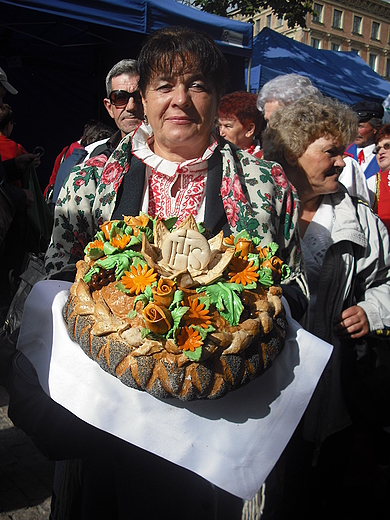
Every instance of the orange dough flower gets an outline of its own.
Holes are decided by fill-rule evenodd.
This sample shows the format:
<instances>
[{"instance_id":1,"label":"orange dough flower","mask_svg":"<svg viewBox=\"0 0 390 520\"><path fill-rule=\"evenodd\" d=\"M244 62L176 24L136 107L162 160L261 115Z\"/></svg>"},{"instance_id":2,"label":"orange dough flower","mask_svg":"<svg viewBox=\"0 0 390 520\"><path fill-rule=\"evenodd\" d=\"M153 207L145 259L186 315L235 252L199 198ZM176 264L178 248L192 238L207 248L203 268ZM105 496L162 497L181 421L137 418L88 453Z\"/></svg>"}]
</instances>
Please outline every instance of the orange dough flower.
<instances>
[{"instance_id":1,"label":"orange dough flower","mask_svg":"<svg viewBox=\"0 0 390 520\"><path fill-rule=\"evenodd\" d=\"M133 265L130 267L131 271L125 271L125 275L121 277L121 281L125 287L125 288L129 290L131 294L135 294L138 295L145 290L146 286L150 286L154 281L155 283L157 277L157 273L154 273L154 268L148 269L147 263L141 268L141 264L137 264L136 269Z\"/></svg>"},{"instance_id":2,"label":"orange dough flower","mask_svg":"<svg viewBox=\"0 0 390 520\"><path fill-rule=\"evenodd\" d=\"M205 304L199 303L199 299L195 297L195 299L189 302L190 307L184 316L184 320L189 324L197 326L206 329L211 325L209 314L209 310L205 308Z\"/></svg>"},{"instance_id":3,"label":"orange dough flower","mask_svg":"<svg viewBox=\"0 0 390 520\"><path fill-rule=\"evenodd\" d=\"M224 243L227 245L234 246L234 237L235 236L231 235L228 237L224 237Z\"/></svg>"},{"instance_id":4,"label":"orange dough flower","mask_svg":"<svg viewBox=\"0 0 390 520\"><path fill-rule=\"evenodd\" d=\"M89 243L88 246L88 250L93 249L99 249L103 250L103 242L99 240L95 240L95 241Z\"/></svg>"},{"instance_id":5,"label":"orange dough flower","mask_svg":"<svg viewBox=\"0 0 390 520\"><path fill-rule=\"evenodd\" d=\"M149 330L158 334L165 334L171 328L172 324L172 319L170 311L164 307L160 307L151 301L144 309L142 314L146 325Z\"/></svg>"},{"instance_id":6,"label":"orange dough flower","mask_svg":"<svg viewBox=\"0 0 390 520\"><path fill-rule=\"evenodd\" d=\"M192 352L203 344L203 342L200 336L199 332L189 327L186 326L181 329L179 334L177 338L178 347L185 351L191 350Z\"/></svg>"},{"instance_id":7,"label":"orange dough flower","mask_svg":"<svg viewBox=\"0 0 390 520\"><path fill-rule=\"evenodd\" d=\"M127 225L132 227L133 229L133 234L134 236L138 236L139 232L139 227L145 227L147 226L149 221L149 217L146 215L142 214L136 217L132 216L124 217L124 219Z\"/></svg>"},{"instance_id":8,"label":"orange dough flower","mask_svg":"<svg viewBox=\"0 0 390 520\"><path fill-rule=\"evenodd\" d=\"M161 277L158 281L157 287L152 288L153 295L153 299L155 303L161 306L169 307L173 300L175 291L175 281Z\"/></svg>"},{"instance_id":9,"label":"orange dough flower","mask_svg":"<svg viewBox=\"0 0 390 520\"><path fill-rule=\"evenodd\" d=\"M130 241L130 236L125 234L123 236L117 235L111 239L110 243L115 247L123 250L128 244Z\"/></svg>"},{"instance_id":10,"label":"orange dough flower","mask_svg":"<svg viewBox=\"0 0 390 520\"><path fill-rule=\"evenodd\" d=\"M253 265L253 259L249 262L242 258L238 257L234 257L229 265L230 270L229 275L231 277L230 282L244 285L250 284L257 281L258 279L257 267Z\"/></svg>"}]
</instances>

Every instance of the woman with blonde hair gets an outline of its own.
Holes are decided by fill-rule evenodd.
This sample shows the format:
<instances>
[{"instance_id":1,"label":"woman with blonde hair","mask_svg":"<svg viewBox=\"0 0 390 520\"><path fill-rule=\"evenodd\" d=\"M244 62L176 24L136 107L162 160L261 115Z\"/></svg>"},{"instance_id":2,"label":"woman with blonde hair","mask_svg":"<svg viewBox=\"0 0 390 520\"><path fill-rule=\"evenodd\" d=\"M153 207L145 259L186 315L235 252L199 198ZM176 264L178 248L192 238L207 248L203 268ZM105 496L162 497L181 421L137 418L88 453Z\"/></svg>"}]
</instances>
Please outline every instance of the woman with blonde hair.
<instances>
[{"instance_id":1,"label":"woman with blonde hair","mask_svg":"<svg viewBox=\"0 0 390 520\"><path fill-rule=\"evenodd\" d=\"M389 237L385 226L366 204L350 196L338 180L344 166L343 153L356 134L357 118L351 109L334 99L316 96L309 96L273 113L263 137L264 158L280 162L287 176L297 190L300 201L298 222L310 291L310 332L333 345L333 353L305 413L303 427L305 441L287 451L287 458L296 455L294 463L287 464L287 475L285 481L290 489L292 484L296 486L291 495L293 502L288 503L289 518L294 517L293 506L298 507L300 519L319 517L327 497L341 492L341 481L345 473L353 445L354 436L352 410L348 405L341 378L341 364L347 342L362 338L371 332L390 327L390 252ZM310 458L316 461L316 470L310 467ZM303 462L307 456L309 461L306 467ZM318 488L312 486L315 482L319 483ZM332 512L325 509L329 518Z\"/></svg>"}]
</instances>

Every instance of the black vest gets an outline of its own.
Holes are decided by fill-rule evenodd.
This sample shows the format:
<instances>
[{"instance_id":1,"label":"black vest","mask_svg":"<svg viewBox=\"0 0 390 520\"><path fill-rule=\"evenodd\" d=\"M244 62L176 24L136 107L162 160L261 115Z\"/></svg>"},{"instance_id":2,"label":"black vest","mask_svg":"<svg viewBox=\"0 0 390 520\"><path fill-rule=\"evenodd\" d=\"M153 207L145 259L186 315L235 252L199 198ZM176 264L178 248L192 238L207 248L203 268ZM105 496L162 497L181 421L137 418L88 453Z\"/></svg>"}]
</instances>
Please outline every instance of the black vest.
<instances>
[{"instance_id":1,"label":"black vest","mask_svg":"<svg viewBox=\"0 0 390 520\"><path fill-rule=\"evenodd\" d=\"M204 226L213 236L223 230L226 237L232 233L228 224L220 192L222 177L222 157L217 149L208 162L208 170L206 188L205 205ZM130 164L130 168L124 178L118 191L115 208L111 218L114 219L122 219L124 215L134 216L138 215L141 210L145 179L145 164L135 156L129 156Z\"/></svg>"}]
</instances>

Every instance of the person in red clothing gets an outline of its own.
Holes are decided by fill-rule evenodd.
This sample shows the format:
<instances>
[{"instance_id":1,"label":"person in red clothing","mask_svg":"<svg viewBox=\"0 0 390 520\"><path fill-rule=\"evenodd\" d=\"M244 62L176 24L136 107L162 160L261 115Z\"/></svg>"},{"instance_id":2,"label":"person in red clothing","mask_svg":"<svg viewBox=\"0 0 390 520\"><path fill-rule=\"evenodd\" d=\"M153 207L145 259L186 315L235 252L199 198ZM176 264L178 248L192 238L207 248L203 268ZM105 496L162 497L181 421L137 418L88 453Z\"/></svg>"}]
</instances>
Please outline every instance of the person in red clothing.
<instances>
[{"instance_id":1,"label":"person in red clothing","mask_svg":"<svg viewBox=\"0 0 390 520\"><path fill-rule=\"evenodd\" d=\"M370 191L374 191L373 211L377 214L384 223L390 234L390 124L388 123L379 128L375 138L376 145L373 152L376 156L377 163L380 169L378 173L370 178L367 183L369 187Z\"/></svg>"},{"instance_id":2,"label":"person in red clothing","mask_svg":"<svg viewBox=\"0 0 390 520\"><path fill-rule=\"evenodd\" d=\"M238 91L223 96L219 107L218 118L218 126L220 135L228 141L236 145L240 148L260 158L262 157L262 152L260 148L260 144L256 137L260 131L263 121L263 116L256 106L257 98L256 94Z\"/></svg>"},{"instance_id":3,"label":"person in red clothing","mask_svg":"<svg viewBox=\"0 0 390 520\"><path fill-rule=\"evenodd\" d=\"M14 126L14 117L12 109L8 104L3 104L0 108L0 154L3 161L14 158L20 155L26 154L27 152L23 146L10 139L10 136L13 130Z\"/></svg>"}]
</instances>

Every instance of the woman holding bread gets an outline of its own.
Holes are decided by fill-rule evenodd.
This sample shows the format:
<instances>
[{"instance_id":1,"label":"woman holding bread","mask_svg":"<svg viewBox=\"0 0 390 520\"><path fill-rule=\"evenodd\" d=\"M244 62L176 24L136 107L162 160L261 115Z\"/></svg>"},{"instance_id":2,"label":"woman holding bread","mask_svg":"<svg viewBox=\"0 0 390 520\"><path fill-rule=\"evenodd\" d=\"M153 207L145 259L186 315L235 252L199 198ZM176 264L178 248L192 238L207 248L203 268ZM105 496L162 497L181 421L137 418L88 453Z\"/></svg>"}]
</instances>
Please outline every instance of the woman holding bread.
<instances>
[{"instance_id":1,"label":"woman holding bread","mask_svg":"<svg viewBox=\"0 0 390 520\"><path fill-rule=\"evenodd\" d=\"M307 300L306 278L301 263L298 223L297 194L278 164L257 159L220 138L214 125L227 78L227 65L222 53L210 37L190 29L173 27L163 29L152 34L143 46L139 59L139 86L146 119L131 135L125 136L109 159L95 158L74 169L71 177L61 190L55 212L55 226L46 259L46 268L50 277L73 280L75 262L84 257L84 249L104 222L129 216L136 216L141 212L164 219L176 216L180 224L190 213L198 223L202 223L211 237L223 231L225 237L246 230L264 245L275 242L279 245L278 256L290 267L291 275L283 289L294 317L300 319L306 310ZM240 519L243 501L213 486L195 474L83 423L52 402L47 404L56 420L51 422L49 450L47 437L41 422L38 433L26 418L29 402L24 408L20 402L19 420L23 420L23 426L52 458L58 459L57 446L50 443L55 437L62 446L61 459L83 458L80 495L82 519L133 518ZM89 200L89 211L79 211L80 200ZM59 499L64 485L57 490ZM69 432L73 432L70 446Z\"/></svg>"},{"instance_id":2,"label":"woman holding bread","mask_svg":"<svg viewBox=\"0 0 390 520\"><path fill-rule=\"evenodd\" d=\"M140 211L161 218L177 216L181 222L190 212L213 236L223 230L225 236L247 229L252 236L259 237L264 244L274 241L279 245L278 255L290 266L291 274L286 292L291 292L294 303L292 310L296 318L300 319L305 307L305 277L302 271L297 223L297 202L296 193L279 165L259 160L219 137L215 125L219 103L224 91L228 73L225 57L210 37L189 29L173 27L163 29L152 34L144 46L139 57L140 88L146 120L131 134L125 137L108 161L102 156L75 168L59 195L52 238L46 257L46 268L49 276L62 277L59 271L72 270L69 280L73 279L75 262L83 257L83 250L104 221L123 218L123 215L138 215ZM88 211L79 211L81 200L89 200Z\"/></svg>"}]
</instances>

